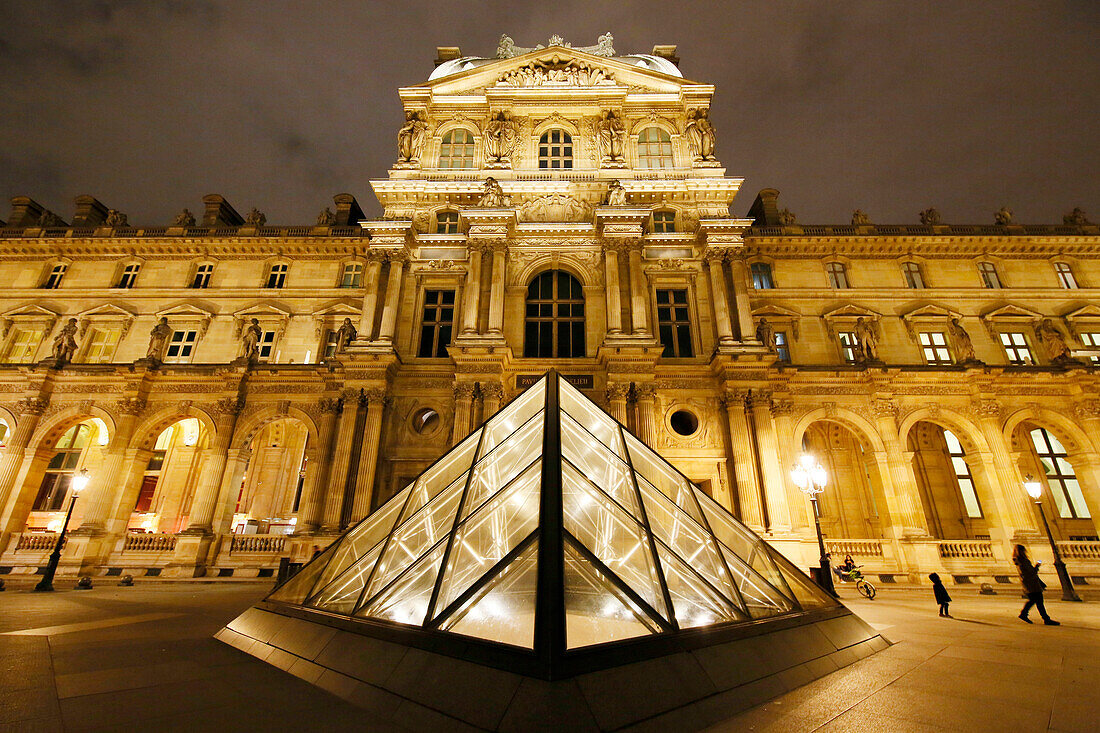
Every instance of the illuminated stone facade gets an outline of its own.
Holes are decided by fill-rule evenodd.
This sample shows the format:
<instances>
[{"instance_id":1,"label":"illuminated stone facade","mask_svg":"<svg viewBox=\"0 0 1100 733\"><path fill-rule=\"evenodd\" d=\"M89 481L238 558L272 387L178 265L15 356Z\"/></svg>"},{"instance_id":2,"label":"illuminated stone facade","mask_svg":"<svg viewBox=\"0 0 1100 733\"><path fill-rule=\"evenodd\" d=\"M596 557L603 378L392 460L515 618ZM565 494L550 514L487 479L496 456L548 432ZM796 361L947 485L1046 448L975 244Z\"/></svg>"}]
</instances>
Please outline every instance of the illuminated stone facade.
<instances>
[{"instance_id":1,"label":"illuminated stone facade","mask_svg":"<svg viewBox=\"0 0 1100 733\"><path fill-rule=\"evenodd\" d=\"M714 151L736 160L735 147L708 120L714 87L682 78L673 46L619 57L607 37L597 47L520 49L503 42L496 59L469 58L445 48L429 81L399 90L406 115L389 178L371 182L384 215L368 221L352 195L339 194L312 226L272 227L258 210L242 216L218 195L207 196L199 218L184 213L169 227L135 227L91 197L80 197L71 224L19 197L0 235L0 409L8 430L0 466L0 568L23 574L45 564L72 473L86 467L91 481L77 502L61 569L175 575L269 573L283 554L301 560L378 506L544 371L553 366L788 556L808 567L817 558L810 504L789 480L789 469L805 445L831 472L820 521L833 550L881 574L915 580L933 570L984 581L1011 574L1010 543L1021 538L1043 557L1038 515L1020 487L1024 475L1047 476L1046 510L1073 575L1100 576L1095 512L1100 510L1100 378L1100 230L1077 210L1060 226L1021 226L1004 210L990 226L952 226L927 209L919 226L876 226L860 211L845 226L802 226L765 190L752 202L733 203L742 179L727 176Z\"/></svg>"}]
</instances>

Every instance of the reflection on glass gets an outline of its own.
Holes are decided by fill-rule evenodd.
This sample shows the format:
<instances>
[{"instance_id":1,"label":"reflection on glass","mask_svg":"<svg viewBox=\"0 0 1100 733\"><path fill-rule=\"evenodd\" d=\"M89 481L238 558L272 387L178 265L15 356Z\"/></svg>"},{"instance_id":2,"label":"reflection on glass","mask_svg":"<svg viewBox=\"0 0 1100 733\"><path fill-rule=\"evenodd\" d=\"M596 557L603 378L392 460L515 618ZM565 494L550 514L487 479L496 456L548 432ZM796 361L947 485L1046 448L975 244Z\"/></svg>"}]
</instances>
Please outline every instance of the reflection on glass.
<instances>
[{"instance_id":1,"label":"reflection on glass","mask_svg":"<svg viewBox=\"0 0 1100 733\"><path fill-rule=\"evenodd\" d=\"M660 627L592 565L584 560L568 542L564 544L565 552L564 580L567 647L571 649L659 632Z\"/></svg>"},{"instance_id":2,"label":"reflection on glass","mask_svg":"<svg viewBox=\"0 0 1100 733\"><path fill-rule=\"evenodd\" d=\"M438 461L416 480L402 516L402 523L412 516L471 467L478 444L480 432L476 431Z\"/></svg>"},{"instance_id":3,"label":"reflection on glass","mask_svg":"<svg viewBox=\"0 0 1100 733\"><path fill-rule=\"evenodd\" d=\"M688 483L675 469L632 435L627 434L627 440L631 462L636 472L658 489L673 503L697 522L703 523Z\"/></svg>"},{"instance_id":4,"label":"reflection on glass","mask_svg":"<svg viewBox=\"0 0 1100 733\"><path fill-rule=\"evenodd\" d=\"M354 611L367 580L376 563L382 547L381 542L366 555L358 560L351 568L326 586L319 583L315 592L315 597L308 602L310 606L337 613L350 614Z\"/></svg>"},{"instance_id":5,"label":"reflection on glass","mask_svg":"<svg viewBox=\"0 0 1100 733\"><path fill-rule=\"evenodd\" d=\"M534 646L534 624L537 582L537 542L532 542L530 547L521 553L496 577L488 583L441 626L444 630L530 649Z\"/></svg>"},{"instance_id":6,"label":"reflection on glass","mask_svg":"<svg viewBox=\"0 0 1100 733\"><path fill-rule=\"evenodd\" d=\"M301 570L293 577L278 588L266 600L278 601L291 604L301 604L310 593L318 577L326 566L326 556L322 555L315 561ZM330 552L326 551L327 555L331 556Z\"/></svg>"},{"instance_id":7,"label":"reflection on glass","mask_svg":"<svg viewBox=\"0 0 1100 733\"><path fill-rule=\"evenodd\" d=\"M621 442L618 425L613 419L564 380L559 380L560 389L559 396L561 409L594 436L614 453L621 458L625 457Z\"/></svg>"},{"instance_id":8,"label":"reflection on glass","mask_svg":"<svg viewBox=\"0 0 1100 733\"><path fill-rule=\"evenodd\" d=\"M668 589L674 608L677 622L680 628L689 628L713 624L718 622L739 620L743 617L728 600L722 597L705 583L696 573L662 544L658 543L658 550Z\"/></svg>"},{"instance_id":9,"label":"reflection on glass","mask_svg":"<svg viewBox=\"0 0 1100 733\"><path fill-rule=\"evenodd\" d=\"M479 458L486 455L544 407L546 378L542 379L518 397L490 419L484 427L485 437L480 453Z\"/></svg>"},{"instance_id":10,"label":"reflection on glass","mask_svg":"<svg viewBox=\"0 0 1100 733\"><path fill-rule=\"evenodd\" d=\"M541 411L538 416L531 420L487 455L478 461L473 470L473 477L462 513L463 518L473 513L486 501L541 455L543 439L544 424Z\"/></svg>"},{"instance_id":11,"label":"reflection on glass","mask_svg":"<svg viewBox=\"0 0 1100 733\"><path fill-rule=\"evenodd\" d=\"M767 582L753 569L723 546L722 551L746 609L754 619L784 613L793 609L793 603ZM759 554L759 558L764 558L764 554Z\"/></svg>"},{"instance_id":12,"label":"reflection on glass","mask_svg":"<svg viewBox=\"0 0 1100 733\"><path fill-rule=\"evenodd\" d=\"M563 415L561 421L561 446L563 458L574 466L592 482L613 498L632 516L640 520L635 491L628 467L601 444L595 441L592 436L584 431L570 418Z\"/></svg>"},{"instance_id":13,"label":"reflection on glass","mask_svg":"<svg viewBox=\"0 0 1100 733\"><path fill-rule=\"evenodd\" d=\"M336 543L332 559L325 568L317 587L321 588L345 570L357 559L382 542L392 530L397 516L401 511L403 501L399 499L387 502L384 506L361 522Z\"/></svg>"},{"instance_id":14,"label":"reflection on glass","mask_svg":"<svg viewBox=\"0 0 1100 733\"><path fill-rule=\"evenodd\" d=\"M402 576L388 589L356 615L389 620L407 624L422 625L425 619L446 543L442 541Z\"/></svg>"}]
</instances>

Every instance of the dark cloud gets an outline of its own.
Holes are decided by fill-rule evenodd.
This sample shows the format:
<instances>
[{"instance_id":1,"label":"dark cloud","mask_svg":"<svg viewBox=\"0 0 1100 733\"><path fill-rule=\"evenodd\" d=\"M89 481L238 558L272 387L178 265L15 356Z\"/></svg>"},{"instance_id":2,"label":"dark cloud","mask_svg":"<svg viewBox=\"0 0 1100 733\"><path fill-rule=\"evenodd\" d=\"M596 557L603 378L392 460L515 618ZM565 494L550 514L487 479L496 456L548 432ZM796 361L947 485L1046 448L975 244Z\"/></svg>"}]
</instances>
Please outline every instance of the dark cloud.
<instances>
[{"instance_id":1,"label":"dark cloud","mask_svg":"<svg viewBox=\"0 0 1100 733\"><path fill-rule=\"evenodd\" d=\"M949 221L988 222L997 208L1008 204L1022 221L1054 221L1075 205L1100 216L1099 129L1100 4L1087 0L1038 3L1022 0L995 3L774 0L769 2L679 1L521 3L514 0L263 2L9 0L0 4L0 195L28 195L69 216L74 196L89 192L139 223L164 223L185 206L195 210L203 193L222 192L240 209L259 206L273 223L307 223L339 191L351 191L370 208L369 179L383 177L394 158L394 133L402 118L396 88L425 81L437 45L460 45L466 53L491 55L502 31L528 46L557 33L581 46L610 30L620 52L647 51L656 43L677 43L685 77L717 85L712 116L720 133L718 153L730 174L747 178L734 210L743 214L758 188L774 186L802 221L841 222L858 206L881 222L914 222L919 209L935 204Z\"/></svg>"}]
</instances>

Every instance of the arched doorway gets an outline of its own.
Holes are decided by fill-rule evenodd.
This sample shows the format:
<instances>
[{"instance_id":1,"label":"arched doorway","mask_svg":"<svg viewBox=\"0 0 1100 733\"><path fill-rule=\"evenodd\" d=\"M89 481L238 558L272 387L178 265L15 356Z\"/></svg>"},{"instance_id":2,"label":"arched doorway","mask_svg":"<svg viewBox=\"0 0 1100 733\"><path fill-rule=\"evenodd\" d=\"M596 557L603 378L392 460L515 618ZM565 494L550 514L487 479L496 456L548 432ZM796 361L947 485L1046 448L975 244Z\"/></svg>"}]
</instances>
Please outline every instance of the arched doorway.
<instances>
[{"instance_id":1,"label":"arched doorway","mask_svg":"<svg viewBox=\"0 0 1100 733\"><path fill-rule=\"evenodd\" d=\"M1051 532L1057 541L1097 541L1098 530L1095 501L1089 501L1098 495L1098 487L1089 484L1089 477L1081 468L1089 463L1078 441L1058 427L1041 420L1025 419L1015 426L1011 435L1011 443L1021 474L1025 476L1030 475L1043 483L1042 501Z\"/></svg>"},{"instance_id":2,"label":"arched doorway","mask_svg":"<svg viewBox=\"0 0 1100 733\"><path fill-rule=\"evenodd\" d=\"M73 478L84 470L93 475L101 466L104 459L104 452L110 438L106 424L100 418L86 418L81 421L59 426L45 437L36 453L34 462L23 485L23 496L30 498L24 532L28 533L57 532L61 530L69 504ZM69 527L79 527L84 515L84 501L78 499Z\"/></svg>"},{"instance_id":3,"label":"arched doorway","mask_svg":"<svg viewBox=\"0 0 1100 733\"><path fill-rule=\"evenodd\" d=\"M136 494L130 502L130 514L127 526L128 532L176 533L187 527L192 503L199 485L204 453L210 442L209 430L198 418L188 417L177 420L164 427L157 435L147 459L143 456L138 457L144 464Z\"/></svg>"},{"instance_id":4,"label":"arched doorway","mask_svg":"<svg viewBox=\"0 0 1100 733\"><path fill-rule=\"evenodd\" d=\"M938 539L989 539L989 522L986 514L987 508L992 508L992 499L988 494L983 480L978 476L980 464L977 460L977 450L962 433L929 421L922 420L913 424L906 435L907 450L913 454L913 470L930 534Z\"/></svg>"},{"instance_id":5,"label":"arched doorway","mask_svg":"<svg viewBox=\"0 0 1100 733\"><path fill-rule=\"evenodd\" d=\"M294 417L284 417L268 422L258 429L247 443L250 453L238 493L231 524L231 531L238 534L291 534L295 528L305 483L309 428Z\"/></svg>"},{"instance_id":6,"label":"arched doorway","mask_svg":"<svg viewBox=\"0 0 1100 733\"><path fill-rule=\"evenodd\" d=\"M804 451L813 454L828 472L829 482L825 491L818 496L822 534L830 539L881 539L886 536L884 530L889 521L881 479L874 455L856 433L841 423L827 420L819 420L810 424L803 435L802 446Z\"/></svg>"}]
</instances>

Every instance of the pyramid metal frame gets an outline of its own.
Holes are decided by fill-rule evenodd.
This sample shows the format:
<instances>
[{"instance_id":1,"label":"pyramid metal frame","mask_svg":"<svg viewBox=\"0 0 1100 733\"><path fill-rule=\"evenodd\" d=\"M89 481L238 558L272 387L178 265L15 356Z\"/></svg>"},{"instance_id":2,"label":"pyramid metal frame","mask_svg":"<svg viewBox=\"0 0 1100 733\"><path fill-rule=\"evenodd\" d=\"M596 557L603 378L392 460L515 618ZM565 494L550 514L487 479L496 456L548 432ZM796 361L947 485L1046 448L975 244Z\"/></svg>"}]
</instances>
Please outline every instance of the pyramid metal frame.
<instances>
[{"instance_id":1,"label":"pyramid metal frame","mask_svg":"<svg viewBox=\"0 0 1100 733\"><path fill-rule=\"evenodd\" d=\"M347 532L261 603L263 609L544 679L557 679L682 650L703 647L773 630L849 614L840 604L815 586L806 576L608 414L552 370L470 435L451 449L379 509ZM567 412L572 423L627 466L637 512L624 508L608 489L587 478L585 488L639 524L661 593L649 601L567 528L563 495L563 473L569 470L583 477L583 472L562 454L562 387L613 423L622 450L607 445L584 426L578 416ZM494 504L539 465L538 507L535 527L512 541L513 546L457 595L442 596L445 577L454 574L455 540L475 516L486 517ZM443 629L469 610L531 548L537 548L533 633L531 649ZM567 640L566 548L618 592L618 600L650 627L651 633L570 649ZM501 485L490 485L479 504L467 506L478 465L537 420L542 422L542 449ZM670 537L659 537L648 514L660 501L674 506L689 517L702 540L700 550L721 562L714 569L734 592L716 587L679 554ZM671 590L666 560L682 565L677 570L735 609L740 616L700 626L677 622L677 605ZM393 595L427 562L436 567L430 597L422 622L413 624L362 615ZM456 506L441 515L454 518L436 539L432 535L409 562L395 569L387 549L397 541L404 548L414 521L425 521L426 511L454 498L460 479L463 485ZM308 606L343 579L356 580L355 569L371 565L357 598L345 613ZM542 385L544 403L481 456L489 432L498 429L514 406ZM641 458L656 459L680 479L681 495L675 499L663 488L655 488L634 465ZM751 573L785 602L755 616L740 590ZM417 494L422 478L447 470L447 462L477 442L468 466L448 478L433 495ZM392 517L392 526L357 555L351 538ZM727 537L731 531L752 547L752 557L741 557ZM775 571L771 581L753 567L759 553L762 563ZM335 571L321 584L328 566L343 551ZM711 524L719 520L726 525L721 539Z\"/></svg>"}]
</instances>

